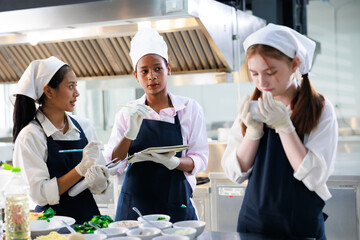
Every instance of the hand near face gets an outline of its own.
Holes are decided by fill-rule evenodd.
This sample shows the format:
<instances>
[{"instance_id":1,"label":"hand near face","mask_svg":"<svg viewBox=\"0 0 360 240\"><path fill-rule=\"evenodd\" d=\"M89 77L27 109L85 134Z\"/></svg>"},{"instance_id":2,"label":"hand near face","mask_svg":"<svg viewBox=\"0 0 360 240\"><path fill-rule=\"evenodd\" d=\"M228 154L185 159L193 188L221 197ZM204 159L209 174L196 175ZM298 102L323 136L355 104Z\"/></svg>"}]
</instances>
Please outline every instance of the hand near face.
<instances>
[{"instance_id":1,"label":"hand near face","mask_svg":"<svg viewBox=\"0 0 360 240\"><path fill-rule=\"evenodd\" d=\"M263 122L270 126L274 127L277 133L286 133L288 134L294 131L295 129L290 118L287 107L281 102L273 99L272 93L268 92L263 92L263 98L258 100L259 115Z\"/></svg>"},{"instance_id":2,"label":"hand near face","mask_svg":"<svg viewBox=\"0 0 360 240\"><path fill-rule=\"evenodd\" d=\"M238 110L241 121L245 124L247 128L245 136L250 139L255 140L260 139L263 135L264 134L263 129L263 123L254 120L251 112L250 111L250 98L247 94L243 99L242 98L239 104Z\"/></svg>"}]
</instances>

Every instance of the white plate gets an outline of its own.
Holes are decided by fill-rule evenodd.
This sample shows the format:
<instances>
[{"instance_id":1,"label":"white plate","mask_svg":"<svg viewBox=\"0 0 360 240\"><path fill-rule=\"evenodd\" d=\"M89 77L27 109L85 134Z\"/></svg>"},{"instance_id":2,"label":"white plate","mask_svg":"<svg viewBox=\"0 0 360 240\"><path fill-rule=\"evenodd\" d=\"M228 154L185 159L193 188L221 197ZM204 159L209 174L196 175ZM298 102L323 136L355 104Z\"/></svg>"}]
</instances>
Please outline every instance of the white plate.
<instances>
[{"instance_id":1,"label":"white plate","mask_svg":"<svg viewBox=\"0 0 360 240\"><path fill-rule=\"evenodd\" d=\"M45 220L38 220L30 221L30 223L31 237L34 238L41 235L46 235L50 233L52 231L56 231L60 229L61 228L65 227L62 221L64 221L70 225L74 224L75 223L75 219L70 217L64 216L55 216L51 218L50 219L50 223Z\"/></svg>"}]
</instances>

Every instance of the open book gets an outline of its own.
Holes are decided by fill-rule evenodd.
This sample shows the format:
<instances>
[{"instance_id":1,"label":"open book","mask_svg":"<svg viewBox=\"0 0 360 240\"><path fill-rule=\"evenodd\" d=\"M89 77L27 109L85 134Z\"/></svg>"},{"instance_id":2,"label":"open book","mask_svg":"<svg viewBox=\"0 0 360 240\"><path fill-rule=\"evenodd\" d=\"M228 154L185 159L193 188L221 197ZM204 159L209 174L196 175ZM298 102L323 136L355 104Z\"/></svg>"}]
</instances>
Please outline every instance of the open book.
<instances>
[{"instance_id":1,"label":"open book","mask_svg":"<svg viewBox=\"0 0 360 240\"><path fill-rule=\"evenodd\" d=\"M168 146L156 147L152 147L145 149L139 152L144 153L150 154L153 153L160 153L177 152L182 151L188 149L188 145L176 145L172 146ZM132 159L135 156L133 155L132 155L128 157L128 161Z\"/></svg>"}]
</instances>

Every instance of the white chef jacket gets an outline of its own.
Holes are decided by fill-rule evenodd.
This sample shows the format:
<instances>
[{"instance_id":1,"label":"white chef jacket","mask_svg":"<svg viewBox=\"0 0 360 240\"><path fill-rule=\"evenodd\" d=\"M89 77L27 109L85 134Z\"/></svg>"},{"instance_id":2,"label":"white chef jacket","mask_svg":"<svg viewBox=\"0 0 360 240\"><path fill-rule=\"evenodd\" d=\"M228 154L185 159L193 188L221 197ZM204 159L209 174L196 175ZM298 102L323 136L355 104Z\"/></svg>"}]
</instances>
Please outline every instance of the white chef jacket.
<instances>
[{"instance_id":1,"label":"white chef jacket","mask_svg":"<svg viewBox=\"0 0 360 240\"><path fill-rule=\"evenodd\" d=\"M25 176L28 181L30 188L30 196L34 202L40 206L43 206L47 204L53 205L59 203L60 197L58 190L57 179L56 177L50 179L50 175L46 163L48 157L47 142L47 137L51 136L55 140L80 140L80 131L73 123L67 114L66 115L69 126L68 131L64 134L56 128L42 112L39 109L36 113L36 117L41 124L41 126L34 120L21 130L14 144L13 161L13 165L21 168L21 171ZM83 130L88 141L97 141L97 136L94 128L90 124L88 120L80 118L76 116L72 116L79 124Z\"/></svg>"},{"instance_id":2,"label":"white chef jacket","mask_svg":"<svg viewBox=\"0 0 360 240\"><path fill-rule=\"evenodd\" d=\"M209 151L208 148L206 125L202 109L200 105L195 101L186 97L174 95L168 92L168 94L171 100L173 107L162 109L159 114L152 109L150 110L148 115L145 119L157 120L172 123L174 123L174 118L177 113L180 121L183 144L189 145L188 149L182 152L182 157L191 157L194 162L194 167L191 173L183 172L193 190L196 185L196 179L195 175L200 172L205 170L207 168ZM130 108L122 108L116 115L114 124L109 141L104 151L104 156L107 161L111 160L113 149L121 140L124 136L124 134L128 127L127 124L130 114ZM131 106L139 104L145 104L146 97L144 94L142 97L127 104ZM127 165L127 157L119 164L123 164L119 168L118 172L122 175Z\"/></svg>"},{"instance_id":3,"label":"white chef jacket","mask_svg":"<svg viewBox=\"0 0 360 240\"><path fill-rule=\"evenodd\" d=\"M297 171L292 175L298 180L303 181L304 185L311 191L315 191L324 201L328 200L331 196L326 183L334 168L338 138L338 125L334 109L329 100L325 98L325 104L318 124L316 128L312 130L310 134L305 134L303 142L308 151ZM252 170L252 168L245 172L242 171L236 157L236 151L239 144L243 138L241 131L240 118L238 115L230 131L227 147L225 151L221 162L224 170L229 179L236 183L241 183L248 178ZM289 110L289 114L291 115L291 110Z\"/></svg>"}]
</instances>

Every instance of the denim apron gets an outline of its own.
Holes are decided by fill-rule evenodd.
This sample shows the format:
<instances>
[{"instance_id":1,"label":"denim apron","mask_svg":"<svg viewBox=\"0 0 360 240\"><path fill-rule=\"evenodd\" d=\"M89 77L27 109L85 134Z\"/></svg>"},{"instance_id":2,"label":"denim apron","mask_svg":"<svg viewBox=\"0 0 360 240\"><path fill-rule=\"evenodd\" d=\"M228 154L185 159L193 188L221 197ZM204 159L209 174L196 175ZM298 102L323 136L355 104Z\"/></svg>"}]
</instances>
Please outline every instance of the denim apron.
<instances>
[{"instance_id":1,"label":"denim apron","mask_svg":"<svg viewBox=\"0 0 360 240\"><path fill-rule=\"evenodd\" d=\"M48 157L46 162L49 172L51 178L60 178L71 170L75 168L75 166L81 162L82 156L82 152L66 153L59 153L59 150L74 149L82 149L87 145L88 141L82 129L76 120L70 117L75 126L80 130L80 140L53 140L51 136L47 137ZM100 213L92 194L88 188L75 197L71 197L68 195L68 191L64 192L60 197L59 204L54 205L36 206L35 212L39 212L47 210L50 207L56 211L56 215L72 217L76 220L76 224L81 224L86 221L89 221L95 215L99 215Z\"/></svg>"},{"instance_id":2,"label":"denim apron","mask_svg":"<svg viewBox=\"0 0 360 240\"><path fill-rule=\"evenodd\" d=\"M132 220L137 219L138 215L131 209L136 206L142 214L166 214L171 217L170 221L175 222L185 220L197 220L195 210L190 200L192 193L192 188L185 177L183 172L176 169L170 170L163 165L152 161L145 161L128 165L118 202L115 220ZM183 144L180 123L177 115L175 117L175 124L161 121L144 119L136 139L131 143L128 154L130 155L150 147L156 147L178 145ZM181 152L177 152L176 156L181 158Z\"/></svg>"},{"instance_id":3,"label":"denim apron","mask_svg":"<svg viewBox=\"0 0 360 240\"><path fill-rule=\"evenodd\" d=\"M318 239L326 239L324 228L324 218L322 210L325 204L323 200L314 192L309 190L302 182L294 178L294 172L287 158L279 136L274 130L264 126L264 135L261 140L255 159L252 172L249 178L244 198L238 219L237 231L267 234L287 238L294 237L299 238L310 237Z\"/></svg>"}]
</instances>

